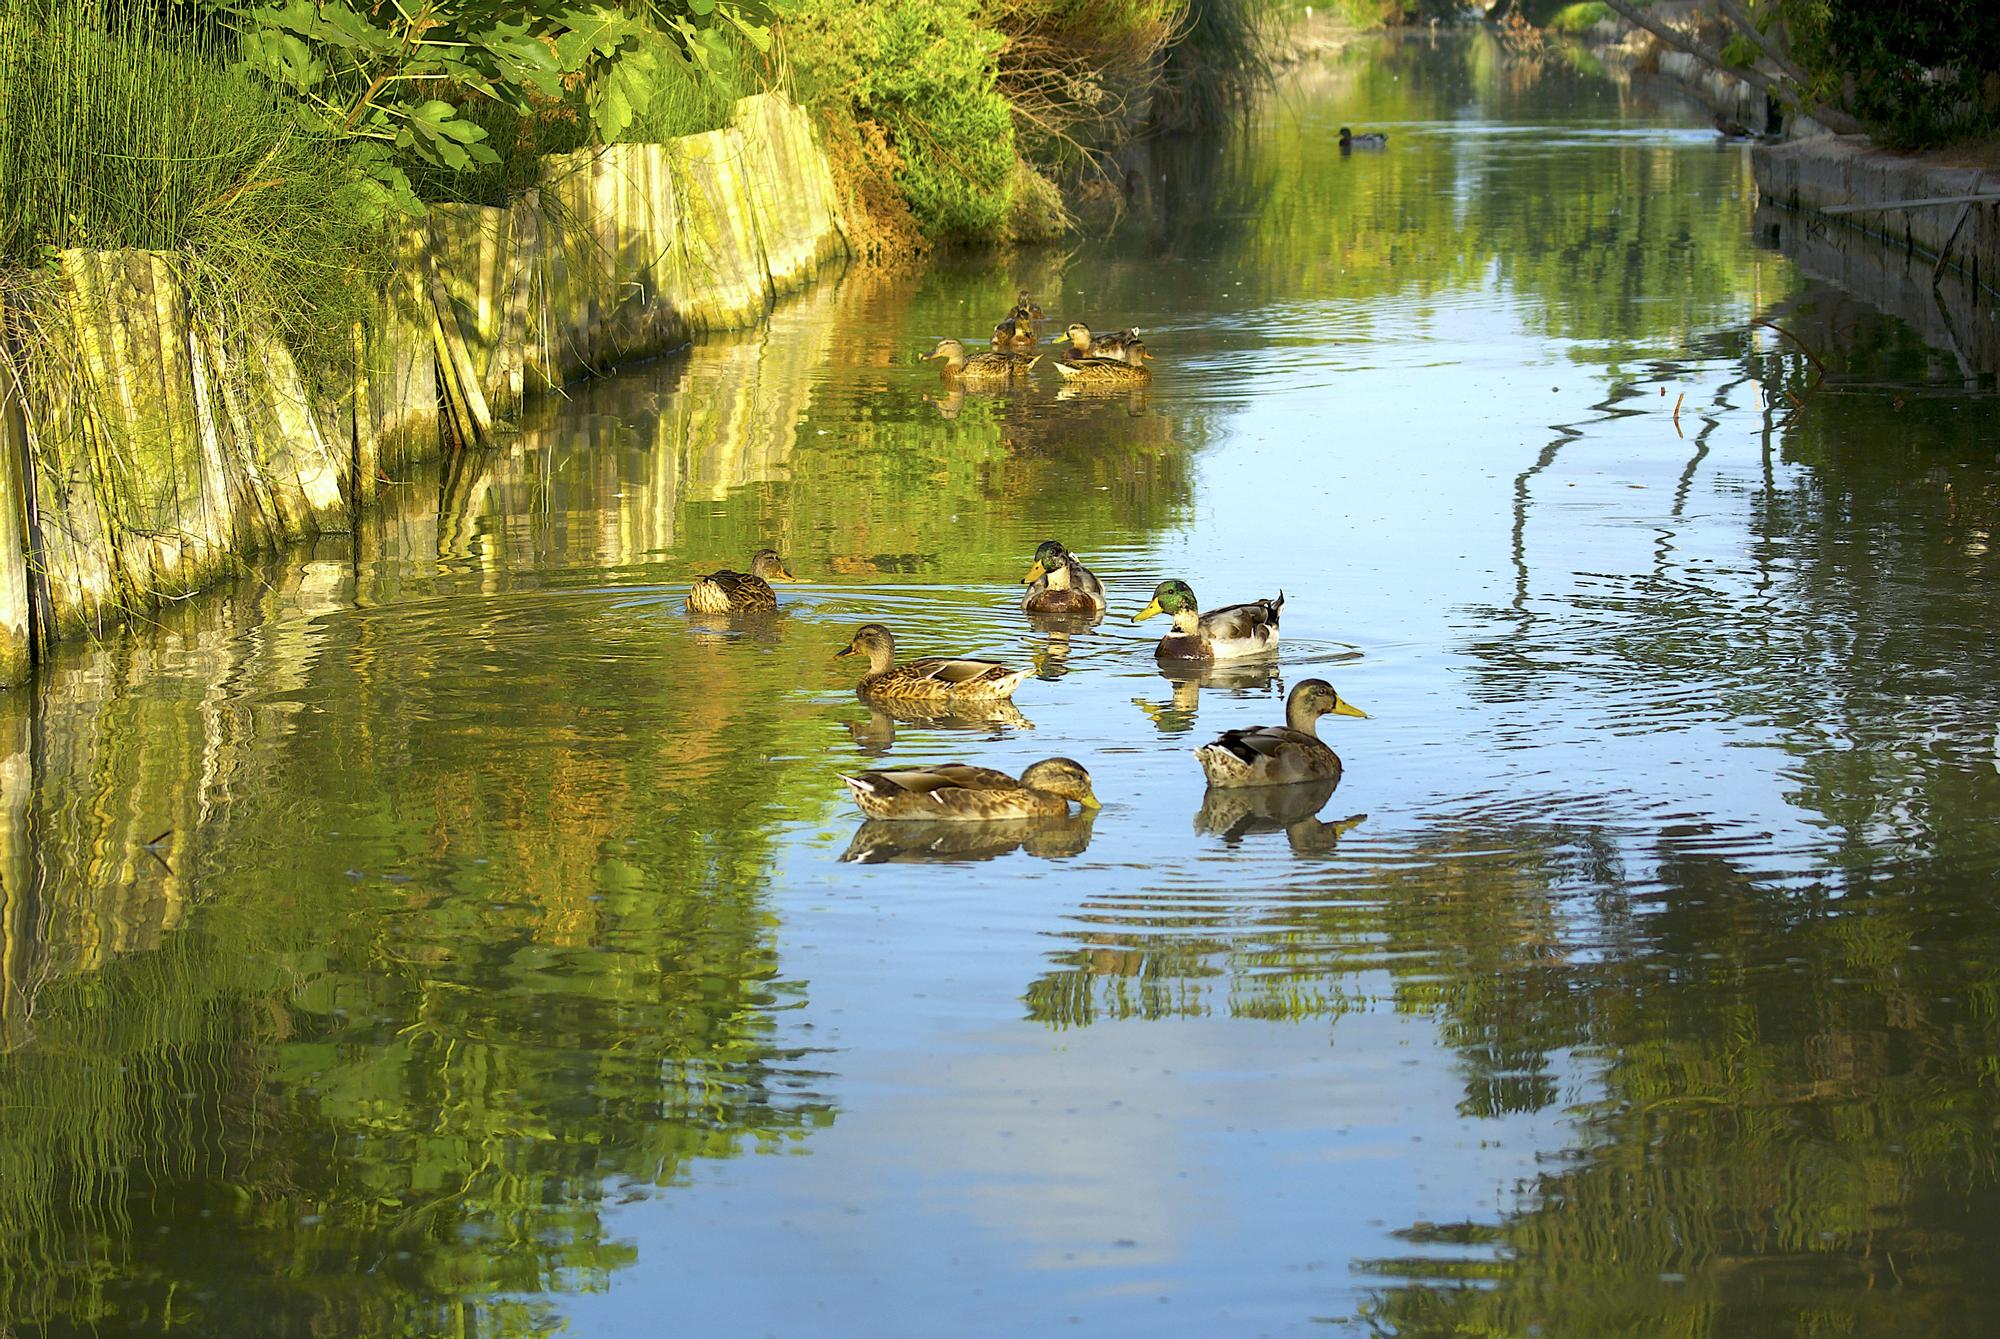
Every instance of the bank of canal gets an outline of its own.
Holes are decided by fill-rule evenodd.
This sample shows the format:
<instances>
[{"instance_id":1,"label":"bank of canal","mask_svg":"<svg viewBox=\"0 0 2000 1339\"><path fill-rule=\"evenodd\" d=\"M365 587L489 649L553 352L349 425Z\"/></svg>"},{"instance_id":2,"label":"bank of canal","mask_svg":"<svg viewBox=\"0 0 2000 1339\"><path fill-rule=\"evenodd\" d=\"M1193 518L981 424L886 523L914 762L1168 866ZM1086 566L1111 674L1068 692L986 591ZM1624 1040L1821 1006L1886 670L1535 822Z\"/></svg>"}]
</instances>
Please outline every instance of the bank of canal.
<instances>
[{"instance_id":1,"label":"bank of canal","mask_svg":"<svg viewBox=\"0 0 2000 1339\"><path fill-rule=\"evenodd\" d=\"M1994 533L2000 485L1986 391L1951 356L1754 244L1750 164L1696 117L1453 33L1377 40L1280 88L1241 138L1163 148L1149 168L1162 211L1076 249L820 283L746 330L528 406L515 450L470 454L439 483L403 470L376 512L123 636L56 646L33 693L0 698L0 1329L271 1335L697 1331L847 1333L1649 1332L1926 1334L1993 1315L1999 843ZM1056 753L1089 766L1105 810L1023 844L886 840L861 828L835 773L954 756L1012 769ZM941 336L981 334L1024 286L1060 316L1146 328L1157 377L1143 396L949 395L914 357ZM1225 728L1276 720L1288 687L1317 674L1372 715L1327 725L1347 775L1316 815L1206 798L1190 749ZM889 622L912 653L983 653L1036 668L1011 719L958 722L869 711L832 654L864 620ZM1166 678L1129 615L1169 575L1216 603L1286 591L1283 654L1270 671ZM772 624L715 627L680 612L687 578L771 543L801 577ZM1106 579L1114 617L1090 631L1030 627L1015 582L1052 534ZM1339 126L1388 131L1386 153L1340 155Z\"/></svg>"}]
</instances>

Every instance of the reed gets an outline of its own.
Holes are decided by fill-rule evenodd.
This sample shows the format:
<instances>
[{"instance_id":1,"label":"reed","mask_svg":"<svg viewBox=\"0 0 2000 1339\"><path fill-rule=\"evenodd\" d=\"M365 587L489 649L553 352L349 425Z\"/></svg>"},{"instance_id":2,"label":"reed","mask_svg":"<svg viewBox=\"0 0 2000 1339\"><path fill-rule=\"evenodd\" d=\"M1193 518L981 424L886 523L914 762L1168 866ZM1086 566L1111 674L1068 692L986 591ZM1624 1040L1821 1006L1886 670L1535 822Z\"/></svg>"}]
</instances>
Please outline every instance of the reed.
<instances>
[{"instance_id":1,"label":"reed","mask_svg":"<svg viewBox=\"0 0 2000 1339\"><path fill-rule=\"evenodd\" d=\"M1165 53L1151 107L1151 121L1156 129L1175 131L1215 129L1229 124L1239 116L1256 92L1270 81L1271 55L1272 0L1191 0L1184 24Z\"/></svg>"}]
</instances>

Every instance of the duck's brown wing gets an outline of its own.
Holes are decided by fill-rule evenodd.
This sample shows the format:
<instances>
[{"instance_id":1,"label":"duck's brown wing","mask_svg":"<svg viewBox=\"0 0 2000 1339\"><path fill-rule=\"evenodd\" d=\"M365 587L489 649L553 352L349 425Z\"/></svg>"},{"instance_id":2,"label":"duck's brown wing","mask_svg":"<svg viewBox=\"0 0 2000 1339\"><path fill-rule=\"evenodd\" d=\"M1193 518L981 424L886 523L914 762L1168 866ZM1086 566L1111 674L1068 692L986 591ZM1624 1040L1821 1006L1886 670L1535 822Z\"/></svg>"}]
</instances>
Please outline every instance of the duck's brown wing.
<instances>
[{"instance_id":1,"label":"duck's brown wing","mask_svg":"<svg viewBox=\"0 0 2000 1339\"><path fill-rule=\"evenodd\" d=\"M865 787L874 794L885 796L892 794L929 795L946 790L989 790L1018 787L1016 780L1000 771L961 763L946 763L908 768L872 770L849 777L850 782Z\"/></svg>"},{"instance_id":2,"label":"duck's brown wing","mask_svg":"<svg viewBox=\"0 0 2000 1339\"><path fill-rule=\"evenodd\" d=\"M1275 759L1287 745L1297 746L1309 738L1285 726L1265 726L1245 729L1228 730L1209 745L1225 750L1247 764L1254 764L1261 759Z\"/></svg>"},{"instance_id":3,"label":"duck's brown wing","mask_svg":"<svg viewBox=\"0 0 2000 1339\"><path fill-rule=\"evenodd\" d=\"M1003 681L1017 673L999 662L965 658L927 657L907 662L902 668L911 680L927 680L955 688L977 683Z\"/></svg>"}]
</instances>

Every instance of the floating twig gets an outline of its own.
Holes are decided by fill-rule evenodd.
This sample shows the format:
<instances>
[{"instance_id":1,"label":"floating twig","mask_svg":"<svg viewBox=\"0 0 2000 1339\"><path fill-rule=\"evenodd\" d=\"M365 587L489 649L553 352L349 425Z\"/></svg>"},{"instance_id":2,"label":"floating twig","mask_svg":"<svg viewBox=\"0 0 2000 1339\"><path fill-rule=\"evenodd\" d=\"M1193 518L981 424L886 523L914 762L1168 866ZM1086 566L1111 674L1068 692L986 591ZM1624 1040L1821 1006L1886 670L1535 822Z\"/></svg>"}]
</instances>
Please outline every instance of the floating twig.
<instances>
[{"instance_id":1,"label":"floating twig","mask_svg":"<svg viewBox=\"0 0 2000 1339\"><path fill-rule=\"evenodd\" d=\"M1685 438L1679 422L1680 411L1685 398L1684 390L1677 396L1672 415L1672 419L1677 435Z\"/></svg>"}]
</instances>

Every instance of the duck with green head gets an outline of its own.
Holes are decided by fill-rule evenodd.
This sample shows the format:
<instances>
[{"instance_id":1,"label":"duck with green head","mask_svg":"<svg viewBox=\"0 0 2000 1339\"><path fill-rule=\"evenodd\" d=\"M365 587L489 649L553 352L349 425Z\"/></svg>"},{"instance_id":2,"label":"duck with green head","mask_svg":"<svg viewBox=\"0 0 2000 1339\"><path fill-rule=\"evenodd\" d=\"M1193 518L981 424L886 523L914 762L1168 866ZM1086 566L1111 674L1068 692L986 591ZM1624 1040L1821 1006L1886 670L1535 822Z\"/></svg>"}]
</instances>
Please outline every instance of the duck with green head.
<instances>
[{"instance_id":1,"label":"duck with green head","mask_svg":"<svg viewBox=\"0 0 2000 1339\"><path fill-rule=\"evenodd\" d=\"M1285 725L1227 731L1217 739L1195 751L1211 787L1279 786L1302 782L1338 780L1342 770L1341 759L1316 735L1316 721L1327 714L1366 718L1366 713L1341 698L1326 680L1310 678L1297 684L1287 698Z\"/></svg>"},{"instance_id":2,"label":"duck with green head","mask_svg":"<svg viewBox=\"0 0 2000 1339\"><path fill-rule=\"evenodd\" d=\"M1172 619L1174 628L1159 641L1155 657L1162 661L1204 663L1245 658L1274 652L1278 643L1280 612L1285 598L1282 591L1274 598L1227 606L1205 613L1200 611L1191 588L1178 578L1160 582L1150 603L1132 616L1135 623L1163 613Z\"/></svg>"},{"instance_id":3,"label":"duck with green head","mask_svg":"<svg viewBox=\"0 0 2000 1339\"><path fill-rule=\"evenodd\" d=\"M798 580L784 566L776 550L764 547L753 555L748 574L725 569L698 577L692 583L686 603L689 612L711 614L774 612L778 606L770 582L794 582Z\"/></svg>"},{"instance_id":4,"label":"duck with green head","mask_svg":"<svg viewBox=\"0 0 2000 1339\"><path fill-rule=\"evenodd\" d=\"M1089 776L1081 765L1068 758L1051 758L1030 765L1018 779L993 769L958 762L842 775L862 813L875 820L948 821L977 821L1068 818L1070 800L1091 811L1100 807Z\"/></svg>"},{"instance_id":5,"label":"duck with green head","mask_svg":"<svg viewBox=\"0 0 2000 1339\"><path fill-rule=\"evenodd\" d=\"M1002 351L983 352L968 355L962 342L956 339L942 339L925 359L941 361L941 375L947 385L959 385L975 389L1004 387L1027 380L1030 371L1041 357Z\"/></svg>"},{"instance_id":6,"label":"duck with green head","mask_svg":"<svg viewBox=\"0 0 2000 1339\"><path fill-rule=\"evenodd\" d=\"M1010 697L1033 671L1010 669L1000 662L960 657L924 657L900 664L895 663L895 641L892 632L880 623L869 623L857 631L846 648L836 653L836 657L863 655L870 663L856 690L862 697L949 702Z\"/></svg>"},{"instance_id":7,"label":"duck with green head","mask_svg":"<svg viewBox=\"0 0 2000 1339\"><path fill-rule=\"evenodd\" d=\"M1106 611L1107 603L1101 582L1055 539L1042 541L1036 550L1032 566L1021 581L1028 589L1021 608L1030 613L1100 616Z\"/></svg>"}]
</instances>

